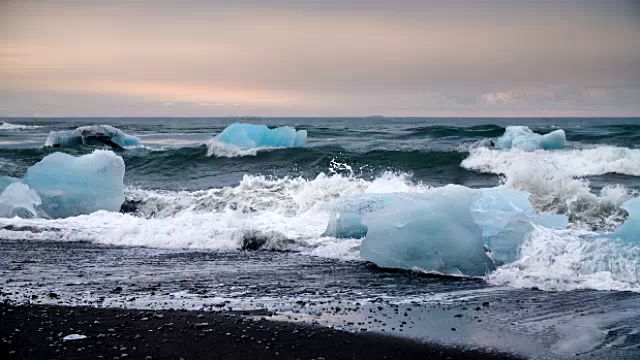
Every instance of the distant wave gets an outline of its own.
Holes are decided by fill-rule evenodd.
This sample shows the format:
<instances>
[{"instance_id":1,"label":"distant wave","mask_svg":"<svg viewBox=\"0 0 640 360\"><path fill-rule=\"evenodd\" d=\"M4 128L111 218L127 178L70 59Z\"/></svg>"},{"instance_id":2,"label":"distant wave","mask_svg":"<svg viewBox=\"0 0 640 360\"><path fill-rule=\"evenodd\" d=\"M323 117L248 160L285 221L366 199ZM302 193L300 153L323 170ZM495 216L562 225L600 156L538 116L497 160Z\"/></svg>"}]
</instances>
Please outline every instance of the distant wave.
<instances>
[{"instance_id":1,"label":"distant wave","mask_svg":"<svg viewBox=\"0 0 640 360\"><path fill-rule=\"evenodd\" d=\"M242 148L213 139L207 142L207 152L206 156L211 156L233 158L237 157L250 156L256 156L259 151L272 150L278 148L270 147Z\"/></svg>"},{"instance_id":2,"label":"distant wave","mask_svg":"<svg viewBox=\"0 0 640 360\"><path fill-rule=\"evenodd\" d=\"M434 138L447 137L458 137L481 138L488 138L500 136L504 134L505 128L501 126L488 124L490 125L481 125L466 127L452 126L436 125L434 126L418 127L407 129L409 133L400 137L401 138L434 137Z\"/></svg>"},{"instance_id":3,"label":"distant wave","mask_svg":"<svg viewBox=\"0 0 640 360\"><path fill-rule=\"evenodd\" d=\"M6 122L1 122L0 125L0 130L20 130L31 129L40 128L40 126L32 125L14 124Z\"/></svg>"}]
</instances>

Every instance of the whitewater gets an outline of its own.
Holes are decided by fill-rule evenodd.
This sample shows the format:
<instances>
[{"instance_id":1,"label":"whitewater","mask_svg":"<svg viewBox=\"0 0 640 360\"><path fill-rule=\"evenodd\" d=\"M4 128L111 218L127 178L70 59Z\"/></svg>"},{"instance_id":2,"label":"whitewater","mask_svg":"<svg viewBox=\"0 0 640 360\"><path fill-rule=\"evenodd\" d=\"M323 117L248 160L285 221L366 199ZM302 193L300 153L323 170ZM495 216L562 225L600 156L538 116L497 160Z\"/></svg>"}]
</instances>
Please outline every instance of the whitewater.
<instances>
[{"instance_id":1,"label":"whitewater","mask_svg":"<svg viewBox=\"0 0 640 360\"><path fill-rule=\"evenodd\" d=\"M45 142L47 146L62 141L69 147L70 159L81 164L97 164L90 156L109 157L93 151L97 144L86 140L93 136L110 136L117 145L126 145L121 139L136 139L131 149L114 154L105 164L124 158L127 176L131 172L154 176L140 161L152 161L155 173L164 171L162 160L172 165L173 157L187 153L195 172L213 155L239 167L259 156L261 149L268 158L287 151L293 159L328 149L324 168L314 160L318 172L311 176L298 170L300 163L288 164L276 158L277 166L293 168L284 174L258 172L242 174L235 184L203 187L199 189L172 188L171 182L149 188L132 177L125 179L126 189L119 188L125 170L115 164L116 183L105 182L106 170L97 169L99 176L79 173L85 165L74 165L78 177L93 176L89 185L91 192L82 193L76 184L68 200L61 194L72 190L58 190L52 194L45 184L52 181L56 184L70 180L45 175L39 180L19 180L20 164L4 150L1 161L12 164L3 182L24 182L38 191L14 187L28 195L22 210L27 216L14 217L21 213L14 192L5 191L5 215L0 220L0 238L11 240L86 241L104 245L233 251L246 250L285 251L349 261L365 261L361 253L363 236L341 236L327 232L327 228L340 214L335 212L335 205L343 199L359 195L410 194L431 197L448 183L421 173L424 169L414 167L427 161L422 155L439 155L440 173L454 167L478 174L494 174L498 177L487 185L463 184L475 188L492 188L499 185L523 192L530 202L533 212L566 217L567 225L552 229L533 222L533 228L517 236L517 255L507 263L499 262L487 269L485 279L488 283L505 286L551 290L591 289L640 291L640 240L612 238L609 234L626 221L629 215L623 204L638 196L637 178L640 174L640 150L632 146L571 141L571 129L568 140L564 130L537 133L524 126L477 125L469 127L434 125L423 128L409 126L359 144L354 140L359 130L343 133L328 126L298 130L290 126L270 129L263 125L235 124L224 129L203 134L189 146L144 146L146 138L162 137L168 145L176 134L128 134L116 127L108 125L78 127L74 130L51 130ZM406 169L375 165L375 161L398 156L400 166L408 155L414 156L418 162ZM607 175L626 176L625 181L592 185L590 177ZM10 131L41 128L34 124L17 125L4 123ZM418 264L414 270L458 274L459 270L444 271ZM187 128L179 135L196 137L202 129ZM338 150L329 145L339 135L344 137ZM85 136L74 144L60 136ZM60 167L53 159L47 174ZM48 150L30 150L26 147L13 153ZM108 188L95 188L98 183L105 183Z\"/></svg>"}]
</instances>

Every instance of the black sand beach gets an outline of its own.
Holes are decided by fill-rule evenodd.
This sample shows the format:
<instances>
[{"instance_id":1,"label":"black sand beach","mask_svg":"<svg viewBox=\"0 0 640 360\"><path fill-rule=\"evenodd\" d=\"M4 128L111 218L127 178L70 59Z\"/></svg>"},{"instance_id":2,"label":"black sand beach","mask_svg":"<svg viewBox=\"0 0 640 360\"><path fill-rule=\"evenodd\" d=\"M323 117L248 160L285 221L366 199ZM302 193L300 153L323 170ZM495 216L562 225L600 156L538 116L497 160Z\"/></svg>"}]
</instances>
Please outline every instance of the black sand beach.
<instances>
[{"instance_id":1,"label":"black sand beach","mask_svg":"<svg viewBox=\"0 0 640 360\"><path fill-rule=\"evenodd\" d=\"M286 252L251 251L211 252L107 246L83 242L15 241L0 239L0 286L2 355L15 350L10 359L121 357L124 352L130 358L196 359L201 358L384 358L504 358L499 352L535 359L638 359L640 339L636 332L640 311L640 294L629 292L584 291L554 292L490 286L477 279L428 276L419 273L382 270L361 262L340 261ZM63 343L62 338L73 333L89 336L86 340Z\"/></svg>"},{"instance_id":2,"label":"black sand beach","mask_svg":"<svg viewBox=\"0 0 640 360\"><path fill-rule=\"evenodd\" d=\"M518 359L514 356L484 351L452 348L405 339L368 333L354 333L322 327L300 325L264 320L254 314L197 312L193 311L146 311L100 308L41 305L16 306L4 303L0 305L0 353L6 359L363 359ZM86 335L84 340L62 341L69 334Z\"/></svg>"}]
</instances>

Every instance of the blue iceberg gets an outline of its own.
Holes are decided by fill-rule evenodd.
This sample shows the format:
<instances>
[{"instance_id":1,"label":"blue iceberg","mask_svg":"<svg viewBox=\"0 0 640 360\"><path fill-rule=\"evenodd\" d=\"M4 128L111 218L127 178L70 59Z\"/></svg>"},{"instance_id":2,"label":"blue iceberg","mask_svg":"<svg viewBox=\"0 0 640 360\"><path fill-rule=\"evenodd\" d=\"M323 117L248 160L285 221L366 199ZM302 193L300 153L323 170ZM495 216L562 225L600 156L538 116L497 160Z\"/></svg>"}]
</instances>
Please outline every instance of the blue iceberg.
<instances>
[{"instance_id":1,"label":"blue iceberg","mask_svg":"<svg viewBox=\"0 0 640 360\"><path fill-rule=\"evenodd\" d=\"M626 201L622 206L623 208L628 211L629 215L626 221L615 231L609 235L611 237L621 239L626 241L640 243L640 197Z\"/></svg>"},{"instance_id":2,"label":"blue iceberg","mask_svg":"<svg viewBox=\"0 0 640 360\"><path fill-rule=\"evenodd\" d=\"M121 149L130 146L135 146L140 145L140 138L128 135L113 126L105 125L82 126L74 130L68 131L51 131L45 143L45 146L52 147L60 147L84 144L91 145L108 145L114 148Z\"/></svg>"},{"instance_id":3,"label":"blue iceberg","mask_svg":"<svg viewBox=\"0 0 640 360\"><path fill-rule=\"evenodd\" d=\"M0 196L0 217L9 218L13 217L30 218L38 217L38 211L36 210L41 203L41 200L37 193L27 185L20 182L14 182L6 187Z\"/></svg>"},{"instance_id":4,"label":"blue iceberg","mask_svg":"<svg viewBox=\"0 0 640 360\"><path fill-rule=\"evenodd\" d=\"M23 178L17 180L6 187L0 197L0 217L31 217L38 216L56 218L61 218L91 213L99 210L118 211L125 200L123 180L125 171L124 159L110 151L96 150L92 154L76 157L59 152L47 156L42 160L29 168Z\"/></svg>"},{"instance_id":5,"label":"blue iceberg","mask_svg":"<svg viewBox=\"0 0 640 360\"><path fill-rule=\"evenodd\" d=\"M535 133L529 128L525 126L508 126L504 134L495 140L495 147L501 149L508 149L515 148L530 151L541 149L545 150L560 149L566 146L566 133L561 129L543 135Z\"/></svg>"},{"instance_id":6,"label":"blue iceberg","mask_svg":"<svg viewBox=\"0 0 640 360\"><path fill-rule=\"evenodd\" d=\"M264 125L245 124L235 123L228 126L219 134L214 137L214 140L241 148L280 147L301 147L305 146L307 139L307 134L306 130L302 130L296 131L295 128L288 126L280 127L271 129Z\"/></svg>"},{"instance_id":7,"label":"blue iceberg","mask_svg":"<svg viewBox=\"0 0 640 360\"><path fill-rule=\"evenodd\" d=\"M481 276L495 269L495 264L485 251L482 240L482 230L473 220L470 210L473 190L464 187L451 185L425 194L396 194L387 206L367 214L365 221L368 228L367 236L361 243L360 256L384 268L418 269L446 274Z\"/></svg>"},{"instance_id":8,"label":"blue iceberg","mask_svg":"<svg viewBox=\"0 0 640 360\"><path fill-rule=\"evenodd\" d=\"M336 202L327 229L323 235L341 238L349 237L358 238L364 237L360 250L361 257L382 267L409 269L419 269L447 274L481 276L495 269L496 265L514 261L522 243L535 224L552 228L564 228L569 224L565 215L539 214L534 212L528 200L528 193L501 187L486 189L472 189L455 185L449 185L423 194L400 193L386 194L364 194L345 197Z\"/></svg>"}]
</instances>

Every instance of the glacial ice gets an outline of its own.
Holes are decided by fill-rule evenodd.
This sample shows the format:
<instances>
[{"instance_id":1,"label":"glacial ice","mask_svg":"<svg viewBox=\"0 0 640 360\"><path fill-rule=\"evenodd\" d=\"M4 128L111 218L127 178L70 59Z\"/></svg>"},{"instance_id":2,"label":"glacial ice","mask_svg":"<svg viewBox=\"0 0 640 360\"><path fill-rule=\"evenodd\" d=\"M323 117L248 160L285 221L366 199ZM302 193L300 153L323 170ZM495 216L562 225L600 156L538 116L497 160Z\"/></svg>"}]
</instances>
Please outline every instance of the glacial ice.
<instances>
[{"instance_id":1,"label":"glacial ice","mask_svg":"<svg viewBox=\"0 0 640 360\"><path fill-rule=\"evenodd\" d=\"M451 185L423 194L396 194L391 202L383 208L372 212L366 215L365 222L368 227L368 232L361 244L360 251L361 257L385 268L419 269L447 274L481 276L495 269L495 264L486 253L482 241L482 230L473 220L470 210L473 198L473 190L460 186Z\"/></svg>"},{"instance_id":2,"label":"glacial ice","mask_svg":"<svg viewBox=\"0 0 640 360\"><path fill-rule=\"evenodd\" d=\"M123 182L125 167L123 159L110 151L97 150L92 153L77 157L58 152L49 155L28 169L22 180L27 185L37 193L41 199L40 207L49 217L60 218L92 213L99 210L118 211L125 199Z\"/></svg>"},{"instance_id":3,"label":"glacial ice","mask_svg":"<svg viewBox=\"0 0 640 360\"><path fill-rule=\"evenodd\" d=\"M455 185L448 185L423 194L410 193L364 194L345 197L338 200L334 206L330 221L323 236L364 238L361 244L361 257L382 267L410 269L415 268L449 274L480 276L495 269L496 264L511 262L517 259L518 249L535 224L552 228L565 228L568 224L568 218L562 215L538 214L534 212L528 200L528 193L501 187L485 189L472 189Z\"/></svg>"},{"instance_id":4,"label":"glacial ice","mask_svg":"<svg viewBox=\"0 0 640 360\"><path fill-rule=\"evenodd\" d=\"M296 131L295 128L288 126L279 127L271 129L264 125L234 123L228 126L220 133L214 137L214 140L241 148L278 147L301 147L305 146L307 139L307 130L302 130Z\"/></svg>"},{"instance_id":5,"label":"glacial ice","mask_svg":"<svg viewBox=\"0 0 640 360\"><path fill-rule=\"evenodd\" d=\"M338 238L362 238L366 236L369 228L363 222L363 215L385 207L393 198L394 194L360 194L339 198L331 208L331 218L325 231L321 236L330 236Z\"/></svg>"},{"instance_id":6,"label":"glacial ice","mask_svg":"<svg viewBox=\"0 0 640 360\"><path fill-rule=\"evenodd\" d=\"M508 149L515 148L527 151L532 151L540 149L546 150L559 149L566 146L566 136L564 130L560 129L543 135L535 133L529 128L525 126L508 126L503 135L496 139L495 146L500 149Z\"/></svg>"},{"instance_id":7,"label":"glacial ice","mask_svg":"<svg viewBox=\"0 0 640 360\"><path fill-rule=\"evenodd\" d=\"M95 145L104 144L108 145L114 148L123 148L129 146L136 146L140 144L140 138L128 135L113 126L105 125L83 126L71 131L50 131L44 146L53 147L59 147L83 144Z\"/></svg>"},{"instance_id":8,"label":"glacial ice","mask_svg":"<svg viewBox=\"0 0 640 360\"><path fill-rule=\"evenodd\" d=\"M7 218L17 217L26 218L33 218L38 216L36 208L41 204L41 200L37 193L27 185L20 182L14 182L6 187L0 196L0 217Z\"/></svg>"},{"instance_id":9,"label":"glacial ice","mask_svg":"<svg viewBox=\"0 0 640 360\"><path fill-rule=\"evenodd\" d=\"M532 208L529 198L529 193L508 188L504 186L474 190L481 195L472 205L470 209L475 222L481 227L484 244L491 250L491 258L501 263L509 263L515 261L518 257L518 251L526 235L533 230L533 224L548 228L561 229L568 227L568 216L545 213L536 213Z\"/></svg>"},{"instance_id":10,"label":"glacial ice","mask_svg":"<svg viewBox=\"0 0 640 360\"><path fill-rule=\"evenodd\" d=\"M625 240L631 242L635 242L640 243L640 197L637 197L625 202L622 206L629 214L627 219L617 230L610 234L610 237Z\"/></svg>"}]
</instances>

